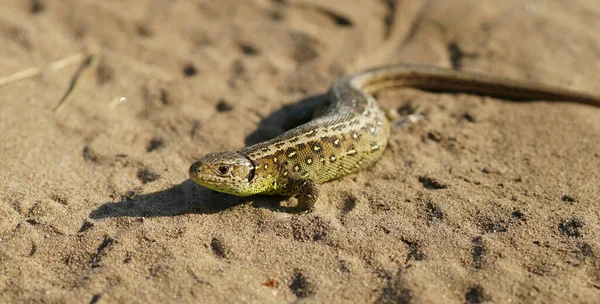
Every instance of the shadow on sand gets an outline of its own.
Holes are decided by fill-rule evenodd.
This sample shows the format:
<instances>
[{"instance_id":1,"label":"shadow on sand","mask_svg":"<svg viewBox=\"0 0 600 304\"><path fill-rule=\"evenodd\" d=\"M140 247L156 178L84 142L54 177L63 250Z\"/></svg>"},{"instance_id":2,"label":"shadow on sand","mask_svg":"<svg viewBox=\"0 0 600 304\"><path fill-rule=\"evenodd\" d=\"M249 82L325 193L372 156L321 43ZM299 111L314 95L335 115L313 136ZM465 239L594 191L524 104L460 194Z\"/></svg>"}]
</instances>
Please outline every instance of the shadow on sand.
<instances>
[{"instance_id":1,"label":"shadow on sand","mask_svg":"<svg viewBox=\"0 0 600 304\"><path fill-rule=\"evenodd\" d=\"M190 213L207 214L215 213L223 211L245 202L247 198L238 197L230 195L215 192L200 186L188 179L182 183L171 188L158 192L130 197L124 197L122 200L114 202L107 202L90 213L90 218L95 219L101 219L111 217L148 217L173 216Z\"/></svg>"},{"instance_id":2,"label":"shadow on sand","mask_svg":"<svg viewBox=\"0 0 600 304\"><path fill-rule=\"evenodd\" d=\"M246 137L245 144L248 146L271 139L291 129L307 122L313 118L313 114L317 106L327 100L327 94L321 94L308 97L292 104L284 106L280 109L275 111L268 116L262 119L256 130Z\"/></svg>"},{"instance_id":3,"label":"shadow on sand","mask_svg":"<svg viewBox=\"0 0 600 304\"><path fill-rule=\"evenodd\" d=\"M212 214L217 213L251 201L252 207L269 209L274 211L292 213L296 212L296 209L278 205L285 198L277 196L262 196L240 197L213 191L198 185L188 179L182 183L171 188L162 191L125 198L119 201L106 203L91 212L89 216L93 219L101 219L115 217L153 217L176 216L186 214Z\"/></svg>"}]
</instances>

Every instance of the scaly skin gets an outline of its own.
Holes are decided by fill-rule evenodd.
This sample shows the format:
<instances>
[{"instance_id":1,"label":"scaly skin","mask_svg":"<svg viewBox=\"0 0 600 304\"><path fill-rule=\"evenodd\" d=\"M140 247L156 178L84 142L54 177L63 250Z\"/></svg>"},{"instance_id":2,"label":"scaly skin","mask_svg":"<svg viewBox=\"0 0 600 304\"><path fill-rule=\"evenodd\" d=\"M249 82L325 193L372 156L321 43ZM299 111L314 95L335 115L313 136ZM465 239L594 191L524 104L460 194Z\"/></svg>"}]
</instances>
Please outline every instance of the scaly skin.
<instances>
[{"instance_id":1,"label":"scaly skin","mask_svg":"<svg viewBox=\"0 0 600 304\"><path fill-rule=\"evenodd\" d=\"M390 123L371 94L381 89L406 86L428 90L469 93L523 101L539 100L576 102L600 107L600 97L578 92L541 85L440 68L402 65L377 68L341 78L333 84L329 92L328 101L317 109L315 118L307 123L290 130L271 140L247 147L235 152L224 152L208 154L193 164L189 171L191 179L197 183L210 189L240 196L263 194L298 196L298 210L312 209L317 201L319 184L330 181L361 170L373 164L382 154L386 146L390 132Z\"/></svg>"}]
</instances>

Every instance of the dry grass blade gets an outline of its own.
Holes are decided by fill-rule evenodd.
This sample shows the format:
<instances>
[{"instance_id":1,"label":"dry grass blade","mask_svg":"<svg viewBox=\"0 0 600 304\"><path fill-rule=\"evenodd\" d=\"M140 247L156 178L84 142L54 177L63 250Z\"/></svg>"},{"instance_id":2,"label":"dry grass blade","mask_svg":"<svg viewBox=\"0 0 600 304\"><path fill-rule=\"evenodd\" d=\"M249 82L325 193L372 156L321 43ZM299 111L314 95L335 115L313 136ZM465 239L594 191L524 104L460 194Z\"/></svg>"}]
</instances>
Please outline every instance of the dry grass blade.
<instances>
[{"instance_id":1,"label":"dry grass blade","mask_svg":"<svg viewBox=\"0 0 600 304\"><path fill-rule=\"evenodd\" d=\"M82 64L74 76L65 94L54 109L54 113L58 114L68 105L77 91L81 84L83 82L87 79L90 73L98 64L102 56L102 52L101 49L98 49Z\"/></svg>"}]
</instances>

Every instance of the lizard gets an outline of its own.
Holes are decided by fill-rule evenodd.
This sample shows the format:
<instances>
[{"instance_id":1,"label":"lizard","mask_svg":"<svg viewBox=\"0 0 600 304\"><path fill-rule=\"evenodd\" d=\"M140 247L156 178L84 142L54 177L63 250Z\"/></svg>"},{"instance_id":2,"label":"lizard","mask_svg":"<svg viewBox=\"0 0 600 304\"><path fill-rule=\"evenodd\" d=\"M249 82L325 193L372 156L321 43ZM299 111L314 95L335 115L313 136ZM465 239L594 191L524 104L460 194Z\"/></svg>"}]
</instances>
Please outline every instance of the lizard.
<instances>
[{"instance_id":1,"label":"lizard","mask_svg":"<svg viewBox=\"0 0 600 304\"><path fill-rule=\"evenodd\" d=\"M326 100L318 106L311 120L272 139L234 151L209 153L193 163L189 169L190 178L196 183L212 190L239 196L248 196L257 194L270 195L298 196L297 211L310 211L314 209L319 193L318 185L362 170L374 164L383 154L390 135L391 123L372 95L385 88L408 87L426 90L475 94L517 101L531 101L535 100L575 102L600 107L600 96L531 82L524 82L493 76L430 66L408 65L391 65L370 69L342 77L333 83L328 92Z\"/></svg>"}]
</instances>

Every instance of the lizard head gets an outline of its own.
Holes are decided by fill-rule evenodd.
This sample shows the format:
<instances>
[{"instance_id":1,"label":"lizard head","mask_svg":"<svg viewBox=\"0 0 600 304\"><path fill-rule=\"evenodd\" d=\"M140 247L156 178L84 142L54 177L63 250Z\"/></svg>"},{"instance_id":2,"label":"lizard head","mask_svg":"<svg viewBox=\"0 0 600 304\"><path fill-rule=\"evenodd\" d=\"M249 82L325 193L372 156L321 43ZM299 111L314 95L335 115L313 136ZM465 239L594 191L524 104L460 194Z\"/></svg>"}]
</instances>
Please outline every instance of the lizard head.
<instances>
[{"instance_id":1,"label":"lizard head","mask_svg":"<svg viewBox=\"0 0 600 304\"><path fill-rule=\"evenodd\" d=\"M215 191L241 196L249 196L257 193L252 182L254 178L255 166L253 162L244 155L236 152L220 152L218 153L211 153L206 155L191 165L189 172L190 178L198 184Z\"/></svg>"}]
</instances>

